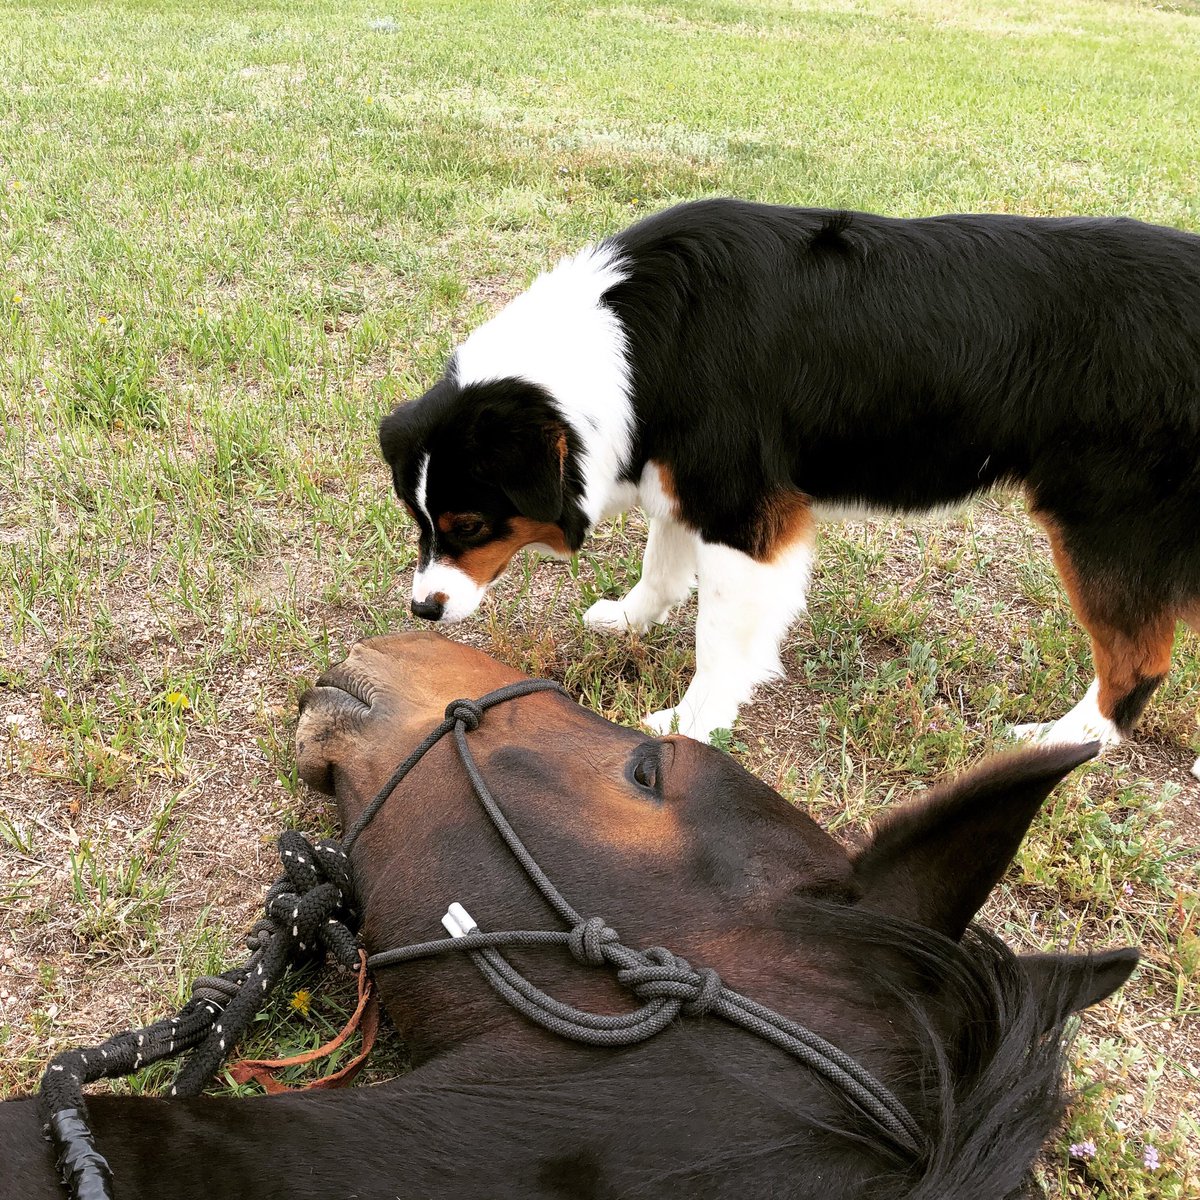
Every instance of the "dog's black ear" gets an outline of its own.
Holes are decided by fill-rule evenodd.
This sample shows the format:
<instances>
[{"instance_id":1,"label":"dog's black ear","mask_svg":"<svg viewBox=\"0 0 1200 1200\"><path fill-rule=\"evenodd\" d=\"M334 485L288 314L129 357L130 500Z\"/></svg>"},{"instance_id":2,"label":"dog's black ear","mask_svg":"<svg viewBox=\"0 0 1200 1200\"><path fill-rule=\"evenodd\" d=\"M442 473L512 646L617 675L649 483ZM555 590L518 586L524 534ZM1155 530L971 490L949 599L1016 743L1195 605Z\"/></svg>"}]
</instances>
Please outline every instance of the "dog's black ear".
<instances>
[{"instance_id":1,"label":"dog's black ear","mask_svg":"<svg viewBox=\"0 0 1200 1200\"><path fill-rule=\"evenodd\" d=\"M560 425L523 431L497 454L495 480L521 514L535 521L556 522L562 517L564 506L564 480L567 443L566 429Z\"/></svg>"},{"instance_id":2,"label":"dog's black ear","mask_svg":"<svg viewBox=\"0 0 1200 1200\"><path fill-rule=\"evenodd\" d=\"M429 439L440 425L453 420L460 395L460 390L451 376L443 376L420 397L399 405L381 420L379 431L379 442L383 458L391 467L398 482L416 454L428 450Z\"/></svg>"},{"instance_id":3,"label":"dog's black ear","mask_svg":"<svg viewBox=\"0 0 1200 1200\"><path fill-rule=\"evenodd\" d=\"M482 474L505 493L519 513L535 521L556 522L562 517L564 506L564 483L568 450L568 432L566 424L539 390L515 380L480 386L471 439L473 455Z\"/></svg>"},{"instance_id":4,"label":"dog's black ear","mask_svg":"<svg viewBox=\"0 0 1200 1200\"><path fill-rule=\"evenodd\" d=\"M386 463L395 469L407 460L416 430L415 415L412 404L402 404L382 419L379 428L379 440L382 456Z\"/></svg>"},{"instance_id":5,"label":"dog's black ear","mask_svg":"<svg viewBox=\"0 0 1200 1200\"><path fill-rule=\"evenodd\" d=\"M1126 947L1094 954L1076 955L1061 953L1022 955L1017 960L1029 979L1043 1015L1043 1030L1047 1031L1062 1024L1068 1015L1091 1006L1107 998L1126 982L1139 961L1139 952L1133 948Z\"/></svg>"}]
</instances>

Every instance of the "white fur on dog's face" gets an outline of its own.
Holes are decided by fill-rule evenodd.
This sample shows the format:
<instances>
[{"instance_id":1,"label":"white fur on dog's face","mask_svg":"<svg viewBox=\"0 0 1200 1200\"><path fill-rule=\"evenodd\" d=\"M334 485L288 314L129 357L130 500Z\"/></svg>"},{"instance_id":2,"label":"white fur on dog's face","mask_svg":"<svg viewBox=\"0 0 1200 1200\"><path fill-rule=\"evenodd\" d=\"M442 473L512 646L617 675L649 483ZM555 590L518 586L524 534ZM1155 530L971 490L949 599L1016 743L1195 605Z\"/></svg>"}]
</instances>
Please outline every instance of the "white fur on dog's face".
<instances>
[{"instance_id":1,"label":"white fur on dog's face","mask_svg":"<svg viewBox=\"0 0 1200 1200\"><path fill-rule=\"evenodd\" d=\"M487 589L454 565L441 560L434 560L424 570L418 569L414 575L412 599L419 602L436 597L442 598L443 608L439 623L456 623L471 615L478 607Z\"/></svg>"},{"instance_id":2,"label":"white fur on dog's face","mask_svg":"<svg viewBox=\"0 0 1200 1200\"><path fill-rule=\"evenodd\" d=\"M418 568L414 575L412 597L415 602L426 601L436 596L442 601L443 610L438 623L455 623L468 617L478 608L486 589L459 568L448 562L434 558L424 569ZM415 498L417 507L430 529L434 528L428 509L426 491L430 455L426 452L419 466Z\"/></svg>"}]
</instances>

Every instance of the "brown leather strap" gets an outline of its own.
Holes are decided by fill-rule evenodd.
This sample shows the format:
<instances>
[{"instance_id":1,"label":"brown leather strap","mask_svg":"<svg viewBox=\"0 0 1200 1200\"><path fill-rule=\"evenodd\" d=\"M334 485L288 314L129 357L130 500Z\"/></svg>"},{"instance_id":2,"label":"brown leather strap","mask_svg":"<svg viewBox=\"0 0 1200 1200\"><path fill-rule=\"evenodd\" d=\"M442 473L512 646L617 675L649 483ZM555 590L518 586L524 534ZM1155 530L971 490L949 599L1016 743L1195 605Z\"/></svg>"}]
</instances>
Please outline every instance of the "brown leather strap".
<instances>
[{"instance_id":1,"label":"brown leather strap","mask_svg":"<svg viewBox=\"0 0 1200 1200\"><path fill-rule=\"evenodd\" d=\"M355 1010L342 1030L332 1039L316 1049L287 1058L263 1060L239 1060L228 1068L231 1077L238 1085L253 1080L261 1084L267 1092L274 1094L290 1091L341 1087L351 1082L367 1059L375 1043L379 1024L379 1003L367 971L367 957L364 951L359 950L360 966L358 976L358 1002ZM361 1029L362 1042L359 1054L336 1072L299 1085L287 1085L274 1078L277 1072L287 1067L306 1064L327 1057L340 1047L356 1029Z\"/></svg>"}]
</instances>

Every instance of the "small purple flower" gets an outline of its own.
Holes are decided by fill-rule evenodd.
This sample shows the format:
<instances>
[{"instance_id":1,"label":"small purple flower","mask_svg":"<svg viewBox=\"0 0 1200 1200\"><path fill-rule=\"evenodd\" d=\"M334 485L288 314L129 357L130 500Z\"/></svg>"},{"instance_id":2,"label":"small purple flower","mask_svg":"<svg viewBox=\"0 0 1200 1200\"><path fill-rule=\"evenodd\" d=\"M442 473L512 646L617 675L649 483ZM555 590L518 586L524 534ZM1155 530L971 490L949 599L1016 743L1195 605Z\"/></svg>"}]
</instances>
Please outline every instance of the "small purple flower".
<instances>
[{"instance_id":1,"label":"small purple flower","mask_svg":"<svg viewBox=\"0 0 1200 1200\"><path fill-rule=\"evenodd\" d=\"M1127 881L1123 885L1123 892L1126 897L1131 897L1134 893L1133 885Z\"/></svg>"},{"instance_id":2,"label":"small purple flower","mask_svg":"<svg viewBox=\"0 0 1200 1200\"><path fill-rule=\"evenodd\" d=\"M1160 1165L1159 1155L1157 1149L1151 1145L1146 1145L1143 1156L1143 1165L1146 1170L1151 1171L1157 1170Z\"/></svg>"},{"instance_id":3,"label":"small purple flower","mask_svg":"<svg viewBox=\"0 0 1200 1200\"><path fill-rule=\"evenodd\" d=\"M1095 1143L1091 1141L1083 1141L1085 1142L1071 1144L1069 1148L1069 1154L1071 1158L1080 1159L1091 1159L1096 1156L1097 1150Z\"/></svg>"}]
</instances>

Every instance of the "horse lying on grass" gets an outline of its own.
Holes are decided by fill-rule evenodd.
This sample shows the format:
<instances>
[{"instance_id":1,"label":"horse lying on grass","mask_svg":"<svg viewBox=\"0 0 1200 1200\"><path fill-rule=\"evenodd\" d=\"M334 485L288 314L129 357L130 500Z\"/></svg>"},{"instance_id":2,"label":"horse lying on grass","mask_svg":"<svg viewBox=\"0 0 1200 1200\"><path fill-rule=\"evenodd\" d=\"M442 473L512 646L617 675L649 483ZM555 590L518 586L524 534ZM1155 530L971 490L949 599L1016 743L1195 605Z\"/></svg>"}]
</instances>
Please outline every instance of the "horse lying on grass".
<instances>
[{"instance_id":1,"label":"horse lying on grass","mask_svg":"<svg viewBox=\"0 0 1200 1200\"><path fill-rule=\"evenodd\" d=\"M757 1197L993 1200L1025 1194L1035 1156L1064 1113L1062 1033L1067 1014L1107 997L1132 971L1137 953L1017 956L969 924L1003 873L1045 796L1096 747L1060 747L1013 752L892 811L853 855L722 752L683 737L654 738L607 722L556 693L539 692L490 708L469 741L483 778L544 872L583 913L601 913L631 947L659 944L719 974L724 984L820 1033L888 1087L918 1126L916 1150L903 1151L845 1092L760 1037L712 1016L683 1017L646 1042L611 1050L569 1043L518 1015L485 984L467 955L453 954L380 970L380 997L412 1052L412 1073L378 1087L244 1099L92 1096L87 1107L97 1146L112 1164L117 1199L171 1197ZM436 937L446 904L460 900L489 930L562 928L479 807L450 738L443 738L391 795L353 849L366 945L373 951ZM342 821L349 827L398 762L441 718L452 697L475 697L521 677L475 650L426 634L365 640L302 700L297 742L299 770L309 784L336 795ZM61 1195L34 1100L0 1104L0 1197L27 1200ZM631 1001L609 972L583 966L560 946L505 950L506 958L556 997L596 1012L623 1012Z\"/></svg>"}]
</instances>

